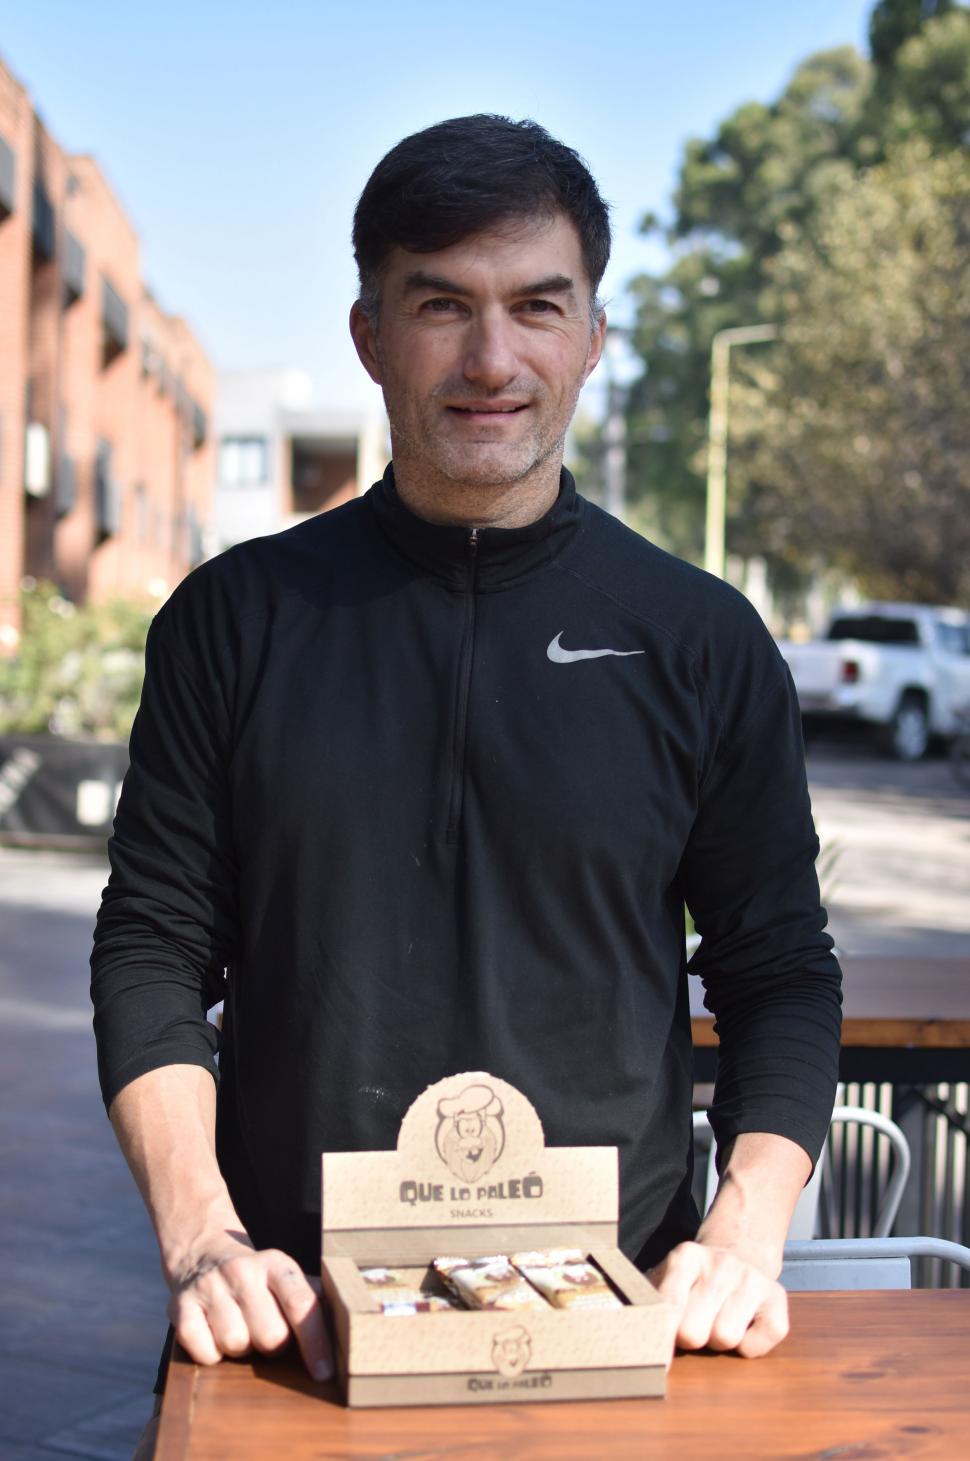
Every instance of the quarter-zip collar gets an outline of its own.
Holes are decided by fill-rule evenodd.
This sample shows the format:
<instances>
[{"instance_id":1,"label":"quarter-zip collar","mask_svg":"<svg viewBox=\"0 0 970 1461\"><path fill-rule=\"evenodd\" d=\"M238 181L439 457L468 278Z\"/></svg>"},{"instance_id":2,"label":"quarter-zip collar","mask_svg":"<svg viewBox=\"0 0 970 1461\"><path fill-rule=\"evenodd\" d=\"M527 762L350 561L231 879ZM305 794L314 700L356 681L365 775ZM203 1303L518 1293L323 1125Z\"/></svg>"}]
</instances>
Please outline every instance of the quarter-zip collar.
<instances>
[{"instance_id":1,"label":"quarter-zip collar","mask_svg":"<svg viewBox=\"0 0 970 1461\"><path fill-rule=\"evenodd\" d=\"M573 542L582 520L584 503L577 493L572 475L563 467L558 498L549 511L539 520L518 528L485 527L477 530L475 587L480 592L503 588L544 568ZM381 481L366 494L382 532L402 555L458 592L467 590L470 532L466 526L434 524L416 516L400 499L394 483L393 466L388 466Z\"/></svg>"}]
</instances>

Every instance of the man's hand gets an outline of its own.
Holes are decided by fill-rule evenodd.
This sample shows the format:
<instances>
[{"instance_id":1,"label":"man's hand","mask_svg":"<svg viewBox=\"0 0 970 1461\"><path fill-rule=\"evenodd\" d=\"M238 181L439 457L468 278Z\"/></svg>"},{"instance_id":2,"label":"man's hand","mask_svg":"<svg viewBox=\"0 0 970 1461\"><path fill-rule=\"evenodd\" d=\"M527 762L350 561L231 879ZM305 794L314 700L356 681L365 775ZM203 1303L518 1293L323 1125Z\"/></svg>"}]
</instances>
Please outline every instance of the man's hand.
<instances>
[{"instance_id":1,"label":"man's hand","mask_svg":"<svg viewBox=\"0 0 970 1461\"><path fill-rule=\"evenodd\" d=\"M307 1369L318 1381L332 1377L333 1365L320 1299L297 1262L278 1250L256 1251L233 1205L214 1153L215 1087L210 1073L195 1065L176 1065L157 1068L133 1080L114 1098L109 1114L121 1146L144 1199L158 1238L163 1273L172 1292L167 1313L184 1348L197 1363L214 1364L226 1355L237 1356L251 1350L272 1354L283 1347L294 1333Z\"/></svg>"},{"instance_id":2,"label":"man's hand","mask_svg":"<svg viewBox=\"0 0 970 1461\"><path fill-rule=\"evenodd\" d=\"M789 1330L787 1296L777 1279L782 1267L784 1242L797 1200L811 1172L811 1160L801 1147L785 1137L767 1133L741 1133L726 1155L717 1194L697 1233L697 1241L680 1244L649 1275L662 1296L677 1307L679 1314L677 1344L686 1349L734 1350L751 1358L766 1354L785 1338Z\"/></svg>"},{"instance_id":3,"label":"man's hand","mask_svg":"<svg viewBox=\"0 0 970 1461\"><path fill-rule=\"evenodd\" d=\"M167 1275L172 1294L167 1310L179 1341L194 1361L212 1366L225 1356L241 1356L252 1349L265 1354L277 1353L295 1335L306 1369L319 1382L333 1377L331 1350L324 1324L320 1299L296 1261L276 1249L257 1251L247 1238L224 1232L196 1246L194 1253Z\"/></svg>"},{"instance_id":4,"label":"man's hand","mask_svg":"<svg viewBox=\"0 0 970 1461\"><path fill-rule=\"evenodd\" d=\"M783 1287L765 1272L730 1250L697 1242L686 1242L678 1246L648 1275L664 1299L676 1306L679 1314L676 1344L689 1351L706 1347L719 1351L736 1350L748 1359L764 1355L784 1339L789 1330L787 1295Z\"/></svg>"}]
</instances>

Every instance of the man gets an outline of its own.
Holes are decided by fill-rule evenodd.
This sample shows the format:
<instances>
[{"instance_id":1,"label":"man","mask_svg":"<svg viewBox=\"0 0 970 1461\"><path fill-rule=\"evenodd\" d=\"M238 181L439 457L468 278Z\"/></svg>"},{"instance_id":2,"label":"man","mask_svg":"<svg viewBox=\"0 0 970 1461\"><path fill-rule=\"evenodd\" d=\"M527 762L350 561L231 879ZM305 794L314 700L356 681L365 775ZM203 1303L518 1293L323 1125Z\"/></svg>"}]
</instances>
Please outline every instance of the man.
<instances>
[{"instance_id":1,"label":"man","mask_svg":"<svg viewBox=\"0 0 970 1461\"><path fill-rule=\"evenodd\" d=\"M563 441L581 387L601 356L606 320L595 295L610 252L607 211L583 162L536 125L483 116L448 121L404 140L378 165L359 202L353 233L362 286L350 323L361 362L385 392L394 467L364 498L275 537L243 544L193 573L155 619L92 965L104 1100L156 1226L177 1337L198 1361L282 1346L293 1330L313 1374L330 1366L318 1302L304 1275L318 1266L320 1150L393 1147L402 1113L427 1084L461 1069L485 1069L518 1085L538 1109L550 1144L618 1145L621 1155L621 1244L681 1307L679 1343L763 1354L786 1332L785 1295L776 1282L787 1221L827 1130L837 1068L840 980L820 911L797 709L782 660L754 612L731 588L664 554L579 498L562 464ZM701 1227L690 1197L691 1057L683 930L685 900L704 939L693 963L721 1029L720 1069L711 1118L725 1161L717 1200ZM226 996L216 1100L215 1034L202 1012Z\"/></svg>"}]
</instances>

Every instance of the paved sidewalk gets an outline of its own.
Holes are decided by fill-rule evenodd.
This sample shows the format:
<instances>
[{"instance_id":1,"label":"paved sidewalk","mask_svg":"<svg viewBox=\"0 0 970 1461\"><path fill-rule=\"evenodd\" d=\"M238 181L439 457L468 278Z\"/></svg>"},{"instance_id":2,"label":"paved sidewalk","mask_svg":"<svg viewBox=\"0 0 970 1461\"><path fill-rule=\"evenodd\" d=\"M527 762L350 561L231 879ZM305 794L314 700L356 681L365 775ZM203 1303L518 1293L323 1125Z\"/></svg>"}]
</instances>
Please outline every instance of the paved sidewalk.
<instances>
[{"instance_id":1,"label":"paved sidewalk","mask_svg":"<svg viewBox=\"0 0 970 1461\"><path fill-rule=\"evenodd\" d=\"M4 1175L0 1196L0 1454L4 1461L59 1457L128 1458L151 1407L150 1391L165 1330L164 1293L152 1231L104 1114L96 1079L87 968L93 922L106 876L105 859L0 850L0 1162Z\"/></svg>"}]
</instances>

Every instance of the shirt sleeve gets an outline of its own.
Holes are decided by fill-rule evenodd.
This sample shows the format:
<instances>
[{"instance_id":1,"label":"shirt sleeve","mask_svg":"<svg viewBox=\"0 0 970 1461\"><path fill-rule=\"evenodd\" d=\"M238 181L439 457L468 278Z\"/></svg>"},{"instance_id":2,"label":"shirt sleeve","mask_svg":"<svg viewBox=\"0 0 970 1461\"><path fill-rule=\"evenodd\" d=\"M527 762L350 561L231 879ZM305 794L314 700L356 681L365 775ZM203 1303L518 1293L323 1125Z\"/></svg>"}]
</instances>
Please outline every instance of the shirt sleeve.
<instances>
[{"instance_id":1,"label":"shirt sleeve","mask_svg":"<svg viewBox=\"0 0 970 1461\"><path fill-rule=\"evenodd\" d=\"M91 990L102 1094L106 1107L131 1080L162 1065L187 1063L203 1066L217 1078L218 1031L206 1018L206 1010L221 998L225 967L237 946L236 885L229 794L229 718L216 675L209 675L203 685L200 668L190 666L164 609L153 622L146 647L146 676L130 742L130 759L108 848L111 872L97 921L91 964Z\"/></svg>"},{"instance_id":2,"label":"shirt sleeve","mask_svg":"<svg viewBox=\"0 0 970 1461\"><path fill-rule=\"evenodd\" d=\"M705 985L705 1006L713 1013L720 1042L714 1100L709 1114L715 1139L721 1151L743 1131L761 1131L786 1136L802 1146L815 1164L827 1133L835 1094L841 1027L841 975L820 903L815 861L819 846L810 809L799 711L794 688L785 667L754 711L729 733L723 733L709 772L700 789L698 812L683 864L685 897L702 941L689 966Z\"/></svg>"}]
</instances>

